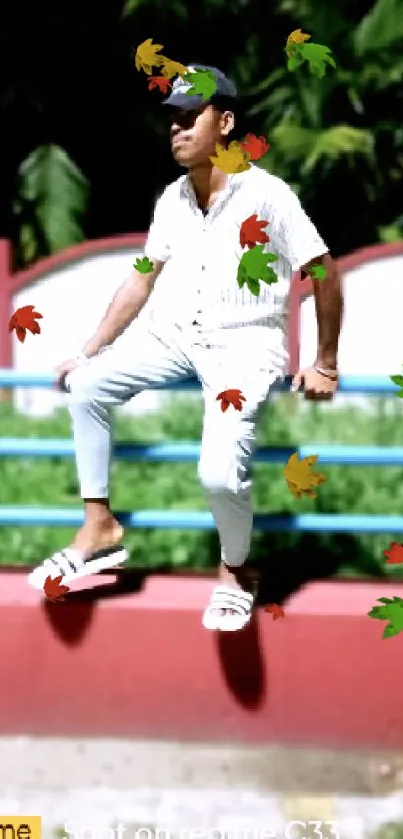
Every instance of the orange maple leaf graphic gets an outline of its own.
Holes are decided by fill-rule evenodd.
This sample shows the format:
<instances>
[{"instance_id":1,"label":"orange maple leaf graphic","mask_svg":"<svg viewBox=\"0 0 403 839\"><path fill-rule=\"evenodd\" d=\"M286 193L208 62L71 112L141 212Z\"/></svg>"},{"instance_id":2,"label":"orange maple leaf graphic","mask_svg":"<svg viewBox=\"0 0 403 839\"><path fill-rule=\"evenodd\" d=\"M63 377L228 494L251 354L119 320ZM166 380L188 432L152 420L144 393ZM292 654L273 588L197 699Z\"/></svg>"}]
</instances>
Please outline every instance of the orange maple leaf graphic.
<instances>
[{"instance_id":1,"label":"orange maple leaf graphic","mask_svg":"<svg viewBox=\"0 0 403 839\"><path fill-rule=\"evenodd\" d=\"M148 88L150 90L158 88L161 93L166 94L171 87L172 89L172 83L169 79L162 76L148 76L149 81Z\"/></svg>"},{"instance_id":2,"label":"orange maple leaf graphic","mask_svg":"<svg viewBox=\"0 0 403 839\"><path fill-rule=\"evenodd\" d=\"M266 220L262 220L258 221L256 213L246 219L242 224L240 230L240 244L243 249L246 245L250 249L254 247L259 243L263 244L270 241L269 236L261 229L267 226L269 222Z\"/></svg>"},{"instance_id":3,"label":"orange maple leaf graphic","mask_svg":"<svg viewBox=\"0 0 403 839\"><path fill-rule=\"evenodd\" d=\"M231 403L236 411L242 411L242 401L245 402L246 400L242 393L239 389L228 389L223 391L216 397L216 401L221 400L221 409L224 413L228 408Z\"/></svg>"},{"instance_id":4,"label":"orange maple leaf graphic","mask_svg":"<svg viewBox=\"0 0 403 839\"><path fill-rule=\"evenodd\" d=\"M383 552L386 559L386 564L403 564L403 544L399 544L395 542L392 542L387 550Z\"/></svg>"},{"instance_id":5,"label":"orange maple leaf graphic","mask_svg":"<svg viewBox=\"0 0 403 839\"><path fill-rule=\"evenodd\" d=\"M274 621L280 618L284 618L285 614L283 609L282 608L282 607L277 604L273 603L272 603L265 606L264 611L272 614L273 616L273 621Z\"/></svg>"},{"instance_id":6,"label":"orange maple leaf graphic","mask_svg":"<svg viewBox=\"0 0 403 839\"><path fill-rule=\"evenodd\" d=\"M66 586L60 584L62 579L62 575L55 578L52 578L49 576L46 578L43 589L47 597L53 602L62 601L65 599L63 595L68 593L70 589Z\"/></svg>"},{"instance_id":7,"label":"orange maple leaf graphic","mask_svg":"<svg viewBox=\"0 0 403 839\"><path fill-rule=\"evenodd\" d=\"M252 133L248 133L244 141L240 145L243 151L248 153L251 160L255 161L261 158L270 149L270 145L267 142L263 135L258 137Z\"/></svg>"},{"instance_id":8,"label":"orange maple leaf graphic","mask_svg":"<svg viewBox=\"0 0 403 839\"><path fill-rule=\"evenodd\" d=\"M298 456L298 452L294 452L290 457L284 469L285 478L289 489L294 496L299 499L304 495L311 498L316 498L317 494L314 488L323 484L326 480L326 476L321 473L310 471L312 466L316 463L319 455L312 455L299 460Z\"/></svg>"},{"instance_id":9,"label":"orange maple leaf graphic","mask_svg":"<svg viewBox=\"0 0 403 839\"><path fill-rule=\"evenodd\" d=\"M27 330L34 334L40 334L41 330L39 325L36 321L36 319L44 317L39 313L34 310L34 306L29 305L17 309L12 316L9 323L9 332L15 329L17 337L21 342L24 342Z\"/></svg>"}]
</instances>

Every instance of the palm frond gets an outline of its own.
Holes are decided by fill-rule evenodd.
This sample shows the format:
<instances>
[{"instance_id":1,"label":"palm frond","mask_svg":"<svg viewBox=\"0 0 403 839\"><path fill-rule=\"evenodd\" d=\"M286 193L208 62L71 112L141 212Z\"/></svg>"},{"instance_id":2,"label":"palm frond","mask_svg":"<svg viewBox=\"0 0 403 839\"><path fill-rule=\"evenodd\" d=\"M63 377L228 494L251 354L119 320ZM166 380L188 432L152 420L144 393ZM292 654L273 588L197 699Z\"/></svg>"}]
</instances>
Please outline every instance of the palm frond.
<instances>
[{"instance_id":1,"label":"palm frond","mask_svg":"<svg viewBox=\"0 0 403 839\"><path fill-rule=\"evenodd\" d=\"M288 164L292 166L307 157L311 153L316 141L316 132L311 129L303 127L295 121L285 119L275 127L270 135L270 139L274 153L283 160L284 164Z\"/></svg>"},{"instance_id":2,"label":"palm frond","mask_svg":"<svg viewBox=\"0 0 403 839\"><path fill-rule=\"evenodd\" d=\"M342 157L353 158L358 156L366 158L371 164L375 164L374 136L370 130L357 128L347 125L338 125L322 131L316 135L316 140L301 169L304 175L311 174L321 161L327 169Z\"/></svg>"},{"instance_id":3,"label":"palm frond","mask_svg":"<svg viewBox=\"0 0 403 839\"><path fill-rule=\"evenodd\" d=\"M83 174L63 149L55 145L45 145L37 148L19 167L17 188L13 204L13 211L19 226L19 240L17 246L19 264L29 264L40 257L49 255L84 239L83 222L88 200L88 184Z\"/></svg>"},{"instance_id":4,"label":"palm frond","mask_svg":"<svg viewBox=\"0 0 403 839\"><path fill-rule=\"evenodd\" d=\"M353 42L356 55L361 58L374 53L378 55L380 50L390 48L403 39L403 8L401 0L377 0L370 11L361 21L354 31L353 36Z\"/></svg>"}]
</instances>

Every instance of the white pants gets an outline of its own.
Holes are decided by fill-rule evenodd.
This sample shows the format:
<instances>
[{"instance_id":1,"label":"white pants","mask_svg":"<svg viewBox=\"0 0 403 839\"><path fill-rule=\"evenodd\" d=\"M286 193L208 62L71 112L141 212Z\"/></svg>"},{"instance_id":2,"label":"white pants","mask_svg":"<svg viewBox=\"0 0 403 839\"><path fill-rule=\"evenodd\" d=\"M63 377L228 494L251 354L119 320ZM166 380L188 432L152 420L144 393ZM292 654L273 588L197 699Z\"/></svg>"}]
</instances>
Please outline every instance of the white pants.
<instances>
[{"instance_id":1,"label":"white pants","mask_svg":"<svg viewBox=\"0 0 403 839\"><path fill-rule=\"evenodd\" d=\"M165 335L163 329L157 335L149 324L135 334L125 335L111 346L72 372L66 381L70 389L69 409L72 416L76 461L82 499L109 498L109 474L112 444L110 409L126 402L138 393L161 384L196 375L202 383L205 405L204 422L198 474L208 498L220 539L222 560L230 566L241 566L248 557L253 523L250 464L255 443L258 414L275 380L285 375L286 359L282 364L273 349L275 337L267 326L239 327L235 329L222 329L209 333L196 326L181 328L173 325ZM241 390L246 400L240 413L231 404L225 413L216 397L221 391L235 388Z\"/></svg>"}]
</instances>

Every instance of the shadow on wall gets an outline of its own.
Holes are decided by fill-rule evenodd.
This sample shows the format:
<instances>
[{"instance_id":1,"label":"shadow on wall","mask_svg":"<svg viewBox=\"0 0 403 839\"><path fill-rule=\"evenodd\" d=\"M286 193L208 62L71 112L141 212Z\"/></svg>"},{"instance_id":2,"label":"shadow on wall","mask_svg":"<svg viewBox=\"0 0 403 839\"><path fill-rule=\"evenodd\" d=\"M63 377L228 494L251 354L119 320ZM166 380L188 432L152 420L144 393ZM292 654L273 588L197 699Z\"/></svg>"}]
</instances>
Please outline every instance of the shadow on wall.
<instances>
[{"instance_id":1,"label":"shadow on wall","mask_svg":"<svg viewBox=\"0 0 403 839\"><path fill-rule=\"evenodd\" d=\"M312 581L324 579L335 574L346 557L361 551L361 568L370 574L375 570L366 563L365 555L352 535L334 537L324 535L298 534L264 534L255 538L249 566L253 572L258 571L260 576L258 604L262 606L273 602L282 604L301 587ZM54 632L65 645L76 646L81 644L95 616L97 603L108 599L141 591L148 577L162 574L170 577L191 576L195 578L206 578L206 572L182 572L160 567L149 571L128 568L116 571L116 581L103 584L101 575L100 584L88 590L68 593L68 609L44 600L43 607ZM237 704L252 712L263 705L268 689L266 665L262 652L259 624L256 613L250 623L243 631L235 633L215 633L214 638L223 681ZM216 538L213 534L209 534L212 550ZM200 632L205 632L202 628L200 615Z\"/></svg>"}]
</instances>

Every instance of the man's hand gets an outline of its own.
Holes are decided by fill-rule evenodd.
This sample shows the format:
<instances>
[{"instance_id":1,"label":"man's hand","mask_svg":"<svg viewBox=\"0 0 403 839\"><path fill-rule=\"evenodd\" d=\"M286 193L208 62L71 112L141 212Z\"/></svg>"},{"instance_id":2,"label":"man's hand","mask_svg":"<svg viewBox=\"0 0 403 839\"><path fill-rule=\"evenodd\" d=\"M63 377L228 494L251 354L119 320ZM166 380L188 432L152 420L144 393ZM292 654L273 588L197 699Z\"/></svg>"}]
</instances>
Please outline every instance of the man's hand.
<instances>
[{"instance_id":1,"label":"man's hand","mask_svg":"<svg viewBox=\"0 0 403 839\"><path fill-rule=\"evenodd\" d=\"M66 392L65 379L68 374L79 366L79 362L78 358L74 358L66 361L59 365L56 369L56 376L54 386L54 388L63 392Z\"/></svg>"},{"instance_id":2,"label":"man's hand","mask_svg":"<svg viewBox=\"0 0 403 839\"><path fill-rule=\"evenodd\" d=\"M294 376L291 388L292 393L298 391L301 386L304 388L304 395L306 399L311 400L320 401L331 400L336 392L338 384L338 378L332 379L319 373L314 367L309 367L300 371Z\"/></svg>"}]
</instances>

